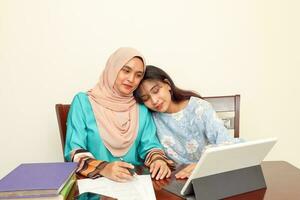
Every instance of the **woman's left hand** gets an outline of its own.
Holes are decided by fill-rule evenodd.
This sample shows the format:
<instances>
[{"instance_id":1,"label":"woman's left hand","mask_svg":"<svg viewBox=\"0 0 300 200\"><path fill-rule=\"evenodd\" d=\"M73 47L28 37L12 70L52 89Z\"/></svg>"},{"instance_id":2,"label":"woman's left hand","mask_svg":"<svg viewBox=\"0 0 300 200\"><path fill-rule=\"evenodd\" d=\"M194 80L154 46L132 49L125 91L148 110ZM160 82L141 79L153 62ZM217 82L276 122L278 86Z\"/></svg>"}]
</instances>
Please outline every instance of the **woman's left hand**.
<instances>
[{"instance_id":1,"label":"woman's left hand","mask_svg":"<svg viewBox=\"0 0 300 200\"><path fill-rule=\"evenodd\" d=\"M157 180L167 178L169 178L171 174L171 171L166 162L162 160L157 160L153 162L152 162L150 166L150 169L151 177L156 179Z\"/></svg>"}]
</instances>

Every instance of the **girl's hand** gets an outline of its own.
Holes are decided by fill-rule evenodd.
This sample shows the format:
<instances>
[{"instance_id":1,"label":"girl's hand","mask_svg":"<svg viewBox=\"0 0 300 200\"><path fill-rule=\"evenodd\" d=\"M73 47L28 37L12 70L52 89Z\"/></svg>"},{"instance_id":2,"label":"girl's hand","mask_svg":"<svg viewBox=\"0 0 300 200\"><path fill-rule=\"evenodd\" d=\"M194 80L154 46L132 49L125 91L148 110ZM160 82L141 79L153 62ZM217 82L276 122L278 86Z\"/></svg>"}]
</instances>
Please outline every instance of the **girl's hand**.
<instances>
[{"instance_id":1,"label":"girl's hand","mask_svg":"<svg viewBox=\"0 0 300 200\"><path fill-rule=\"evenodd\" d=\"M123 182L125 182L132 179L133 178L129 171L129 169L134 169L134 166L131 164L125 162L119 161L115 161L117 162L112 162L107 164L100 172L100 176L101 175L110 179L114 181Z\"/></svg>"},{"instance_id":2,"label":"girl's hand","mask_svg":"<svg viewBox=\"0 0 300 200\"><path fill-rule=\"evenodd\" d=\"M194 169L196 165L196 163L191 163L193 164L190 164L181 170L177 173L175 175L176 178L179 179L184 179L189 177Z\"/></svg>"},{"instance_id":3,"label":"girl's hand","mask_svg":"<svg viewBox=\"0 0 300 200\"><path fill-rule=\"evenodd\" d=\"M155 160L155 161L151 163L150 168L151 177L156 179L157 180L167 178L169 178L171 174L171 171L166 162L162 160Z\"/></svg>"}]
</instances>

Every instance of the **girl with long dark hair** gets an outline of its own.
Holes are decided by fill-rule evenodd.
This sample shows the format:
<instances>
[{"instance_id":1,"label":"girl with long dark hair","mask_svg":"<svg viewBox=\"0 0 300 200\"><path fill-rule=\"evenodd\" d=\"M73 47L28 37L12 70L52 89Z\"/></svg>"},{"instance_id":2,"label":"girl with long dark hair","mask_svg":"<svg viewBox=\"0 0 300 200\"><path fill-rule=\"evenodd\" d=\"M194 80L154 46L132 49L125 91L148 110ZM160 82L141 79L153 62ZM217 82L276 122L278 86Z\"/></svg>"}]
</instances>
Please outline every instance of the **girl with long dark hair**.
<instances>
[{"instance_id":1,"label":"girl with long dark hair","mask_svg":"<svg viewBox=\"0 0 300 200\"><path fill-rule=\"evenodd\" d=\"M154 66L148 65L143 78L138 88L134 93L135 98L138 103L144 104L152 111L152 115L157 128L157 134L160 141L163 146L167 156L174 160L179 164L189 164L188 166L177 173L175 178L186 178L190 175L201 155L202 150L208 145L213 144L230 143L240 141L228 134L227 130L224 126L223 122L217 117L216 113L209 103L202 99L200 95L192 91L180 89L176 86L171 78L166 72L159 68Z\"/></svg>"}]
</instances>

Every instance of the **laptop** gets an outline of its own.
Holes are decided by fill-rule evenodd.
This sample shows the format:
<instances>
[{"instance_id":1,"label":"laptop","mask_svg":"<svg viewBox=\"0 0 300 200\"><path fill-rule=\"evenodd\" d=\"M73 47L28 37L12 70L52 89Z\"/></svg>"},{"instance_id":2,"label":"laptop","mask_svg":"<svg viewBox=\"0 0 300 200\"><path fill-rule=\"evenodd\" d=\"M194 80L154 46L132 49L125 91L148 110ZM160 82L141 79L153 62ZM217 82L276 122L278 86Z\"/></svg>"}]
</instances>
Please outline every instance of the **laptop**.
<instances>
[{"instance_id":1,"label":"laptop","mask_svg":"<svg viewBox=\"0 0 300 200\"><path fill-rule=\"evenodd\" d=\"M200 159L196 165L192 173L185 183L182 182L182 180L173 181L173 183L163 188L169 191L180 196L187 196L193 194L192 181L194 179L217 174L230 171L249 167L253 166L260 165L262 161L275 144L277 140L276 138L269 138L260 140L248 141L239 143L214 146L204 150Z\"/></svg>"}]
</instances>

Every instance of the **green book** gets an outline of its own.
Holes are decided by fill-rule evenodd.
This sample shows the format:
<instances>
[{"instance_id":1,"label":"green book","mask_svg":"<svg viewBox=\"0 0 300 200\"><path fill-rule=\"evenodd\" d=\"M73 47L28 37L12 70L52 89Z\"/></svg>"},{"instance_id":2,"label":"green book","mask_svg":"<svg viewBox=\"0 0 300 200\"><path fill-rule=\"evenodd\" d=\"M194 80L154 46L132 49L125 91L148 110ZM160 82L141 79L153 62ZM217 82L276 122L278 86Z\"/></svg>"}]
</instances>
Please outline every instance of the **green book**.
<instances>
[{"instance_id":1,"label":"green book","mask_svg":"<svg viewBox=\"0 0 300 200\"><path fill-rule=\"evenodd\" d=\"M73 186L76 181L76 176L74 173L71 178L69 180L65 185L61 191L59 195L59 196L63 196L63 200L66 200L68 196L68 195L70 192Z\"/></svg>"}]
</instances>

